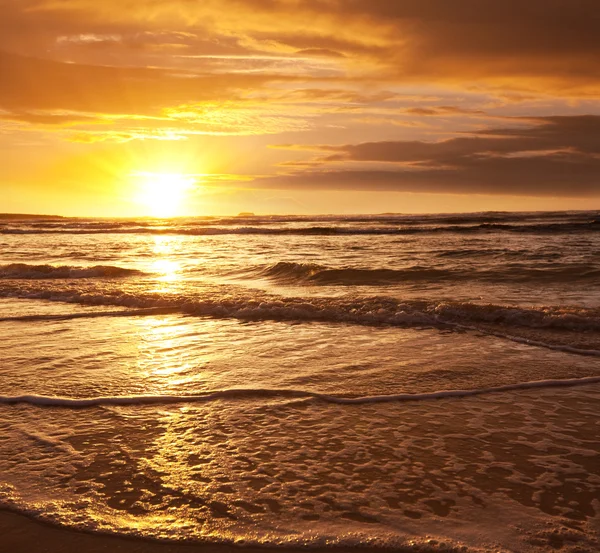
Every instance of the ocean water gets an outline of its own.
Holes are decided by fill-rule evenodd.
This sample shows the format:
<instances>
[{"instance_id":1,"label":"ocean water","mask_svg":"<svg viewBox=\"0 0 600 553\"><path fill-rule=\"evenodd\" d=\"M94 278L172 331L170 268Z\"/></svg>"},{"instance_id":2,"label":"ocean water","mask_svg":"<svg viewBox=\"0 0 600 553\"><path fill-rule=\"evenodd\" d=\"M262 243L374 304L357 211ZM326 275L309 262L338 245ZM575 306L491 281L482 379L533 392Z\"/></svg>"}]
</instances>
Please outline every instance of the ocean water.
<instances>
[{"instance_id":1,"label":"ocean water","mask_svg":"<svg viewBox=\"0 0 600 553\"><path fill-rule=\"evenodd\" d=\"M67 527L174 541L240 545L393 548L404 551L525 551L582 553L600 551L600 212L508 213L298 217L300 216L121 220L105 219L0 217L0 506Z\"/></svg>"}]
</instances>

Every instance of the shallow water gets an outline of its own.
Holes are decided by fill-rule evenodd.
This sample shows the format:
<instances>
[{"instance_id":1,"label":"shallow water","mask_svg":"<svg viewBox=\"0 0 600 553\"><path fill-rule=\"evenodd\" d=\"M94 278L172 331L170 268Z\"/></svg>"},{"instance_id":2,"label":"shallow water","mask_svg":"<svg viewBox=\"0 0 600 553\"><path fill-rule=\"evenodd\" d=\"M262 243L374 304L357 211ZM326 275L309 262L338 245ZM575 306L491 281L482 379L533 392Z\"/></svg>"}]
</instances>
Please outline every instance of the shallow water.
<instances>
[{"instance_id":1,"label":"shallow water","mask_svg":"<svg viewBox=\"0 0 600 553\"><path fill-rule=\"evenodd\" d=\"M68 526L167 539L223 543L398 546L436 551L444 546L478 551L597 551L600 468L597 414L600 387L600 227L597 212L433 216L214 218L156 221L58 219L0 220L0 496L5 505Z\"/></svg>"}]
</instances>

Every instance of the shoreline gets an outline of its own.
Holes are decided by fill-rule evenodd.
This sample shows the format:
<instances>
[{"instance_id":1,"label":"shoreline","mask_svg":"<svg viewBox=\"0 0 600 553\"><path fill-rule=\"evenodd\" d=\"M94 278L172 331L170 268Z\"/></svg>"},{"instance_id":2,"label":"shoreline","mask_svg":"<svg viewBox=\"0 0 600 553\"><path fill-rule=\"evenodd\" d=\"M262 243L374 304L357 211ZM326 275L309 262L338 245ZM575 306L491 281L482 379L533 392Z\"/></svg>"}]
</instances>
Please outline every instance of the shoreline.
<instances>
[{"instance_id":1,"label":"shoreline","mask_svg":"<svg viewBox=\"0 0 600 553\"><path fill-rule=\"evenodd\" d=\"M70 552L101 553L115 552L142 553L260 553L273 552L276 548L249 546L237 546L225 544L206 544L159 541L135 537L114 535L68 528L32 518L26 515L0 507L0 551L15 553L66 553ZM308 548L285 548L286 553L298 553ZM310 551L329 551L325 548L315 548ZM334 550L351 549L339 547Z\"/></svg>"},{"instance_id":2,"label":"shoreline","mask_svg":"<svg viewBox=\"0 0 600 553\"><path fill-rule=\"evenodd\" d=\"M25 514L13 511L5 507L0 507L0 551L14 553L134 553L274 553L281 550L287 553L329 553L333 552L337 553L375 550L380 551L402 553L414 553L416 548L391 547L375 548L368 545L347 546L343 545L325 547L321 546L293 547L269 547L223 544L205 544L190 542L176 542L162 541L139 537L114 535L65 527L33 518ZM418 551L429 551L426 547Z\"/></svg>"},{"instance_id":3,"label":"shoreline","mask_svg":"<svg viewBox=\"0 0 600 553\"><path fill-rule=\"evenodd\" d=\"M170 544L134 538L89 532L62 527L48 522L38 520L17 512L2 508L0 512L0 550L15 553L64 553L72 551L84 551L88 553L98 553L126 551L132 553L207 553L214 550L211 546L203 546L188 544ZM215 547L214 551L218 550L225 553L235 549L228 546Z\"/></svg>"}]
</instances>

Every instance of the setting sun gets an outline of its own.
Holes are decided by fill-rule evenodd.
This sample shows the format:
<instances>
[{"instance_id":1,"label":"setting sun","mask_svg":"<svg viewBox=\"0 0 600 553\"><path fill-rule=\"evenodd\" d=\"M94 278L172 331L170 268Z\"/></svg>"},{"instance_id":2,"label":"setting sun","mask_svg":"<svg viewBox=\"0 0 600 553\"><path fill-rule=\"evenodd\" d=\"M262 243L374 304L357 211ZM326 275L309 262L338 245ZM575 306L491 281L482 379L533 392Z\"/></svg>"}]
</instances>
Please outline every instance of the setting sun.
<instances>
[{"instance_id":1,"label":"setting sun","mask_svg":"<svg viewBox=\"0 0 600 553\"><path fill-rule=\"evenodd\" d=\"M135 199L136 203L144 206L147 215L158 217L174 217L182 214L180 210L185 199L191 191L196 180L193 176L177 173L165 173L137 172L132 175L140 179L139 185Z\"/></svg>"}]
</instances>

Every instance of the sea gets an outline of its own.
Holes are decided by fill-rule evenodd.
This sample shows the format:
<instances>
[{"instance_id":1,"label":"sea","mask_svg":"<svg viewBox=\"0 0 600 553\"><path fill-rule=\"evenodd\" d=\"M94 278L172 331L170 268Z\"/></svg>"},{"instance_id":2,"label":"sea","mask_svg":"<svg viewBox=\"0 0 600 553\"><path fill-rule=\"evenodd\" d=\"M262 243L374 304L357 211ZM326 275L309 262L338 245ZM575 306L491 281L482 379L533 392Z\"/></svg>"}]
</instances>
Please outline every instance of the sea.
<instances>
[{"instance_id":1,"label":"sea","mask_svg":"<svg viewBox=\"0 0 600 553\"><path fill-rule=\"evenodd\" d=\"M431 552L600 552L600 211L561 212L327 216L253 216L156 219L103 219L8 215L0 216L0 507L67 528L155 540L247 547L384 550Z\"/></svg>"}]
</instances>

